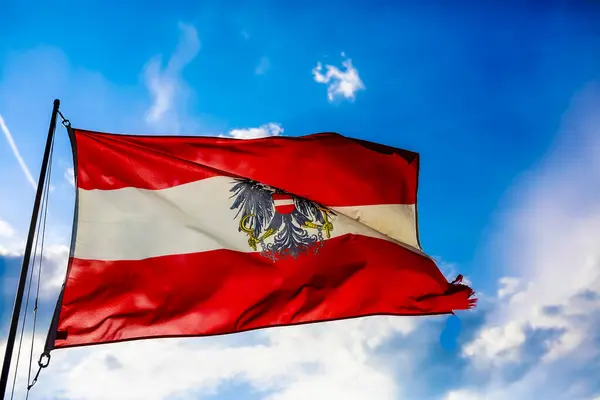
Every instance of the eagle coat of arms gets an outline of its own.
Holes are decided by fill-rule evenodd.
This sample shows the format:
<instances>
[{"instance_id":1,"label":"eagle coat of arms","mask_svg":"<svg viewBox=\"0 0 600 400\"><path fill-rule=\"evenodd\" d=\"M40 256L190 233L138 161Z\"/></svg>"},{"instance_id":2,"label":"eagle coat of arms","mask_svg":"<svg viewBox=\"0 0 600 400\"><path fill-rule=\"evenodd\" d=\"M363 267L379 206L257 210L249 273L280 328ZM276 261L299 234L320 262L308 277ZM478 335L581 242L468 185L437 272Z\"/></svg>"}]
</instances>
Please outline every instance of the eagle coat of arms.
<instances>
[{"instance_id":1,"label":"eagle coat of arms","mask_svg":"<svg viewBox=\"0 0 600 400\"><path fill-rule=\"evenodd\" d=\"M260 245L261 254L273 261L290 256L296 258L301 254L312 250L316 255L324 244L324 238L330 238L333 227L332 220L335 215L331 210L317 203L281 190L247 179L234 179L234 185L230 190L233 194L233 203L229 209L237 211L235 218L239 218L239 231L247 234L249 246L256 251Z\"/></svg>"}]
</instances>

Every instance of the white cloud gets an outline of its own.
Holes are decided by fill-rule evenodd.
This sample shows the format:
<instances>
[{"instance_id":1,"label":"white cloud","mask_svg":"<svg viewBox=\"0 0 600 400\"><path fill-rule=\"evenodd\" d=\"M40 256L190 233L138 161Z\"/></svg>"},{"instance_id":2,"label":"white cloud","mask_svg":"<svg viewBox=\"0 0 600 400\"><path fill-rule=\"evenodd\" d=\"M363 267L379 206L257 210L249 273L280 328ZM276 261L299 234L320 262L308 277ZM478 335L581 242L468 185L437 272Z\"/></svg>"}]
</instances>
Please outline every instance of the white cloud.
<instances>
[{"instance_id":1,"label":"white cloud","mask_svg":"<svg viewBox=\"0 0 600 400\"><path fill-rule=\"evenodd\" d=\"M7 126L1 114L0 117L0 130L2 130L15 157L21 167L26 178L30 185L35 189L37 188L37 184L23 158L20 153L13 136Z\"/></svg>"},{"instance_id":2,"label":"white cloud","mask_svg":"<svg viewBox=\"0 0 600 400\"><path fill-rule=\"evenodd\" d=\"M196 29L191 25L179 23L180 34L179 44L164 67L161 56L154 57L145 67L144 76L146 84L153 98L153 102L146 115L146 120L148 124L165 129L173 129L177 134L181 126L177 112L177 99L185 89L181 76L183 69L196 57L200 50L200 42Z\"/></svg>"},{"instance_id":3,"label":"white cloud","mask_svg":"<svg viewBox=\"0 0 600 400\"><path fill-rule=\"evenodd\" d=\"M13 257L18 257L22 255L22 251L19 250L19 247L5 247L4 245L0 245L0 256ZM19 246L22 247L24 246Z\"/></svg>"},{"instance_id":4,"label":"white cloud","mask_svg":"<svg viewBox=\"0 0 600 400\"><path fill-rule=\"evenodd\" d=\"M31 333L24 332L23 337L21 353L19 359L19 363L16 372L15 394L14 398L25 398L25 389L27 384L29 365L29 353L31 346L32 337ZM5 398L9 398L11 392L15 371L15 367L17 367L18 346L15 346L13 352L11 363L11 368L9 378L9 383L5 394ZM34 375L35 373L34 369L37 365L37 356L41 354L45 337L41 334L36 334L34 345L34 357L32 370ZM0 353L4 356L6 345L6 341L4 337L0 341ZM17 337L17 341L20 336L20 329Z\"/></svg>"},{"instance_id":5,"label":"white cloud","mask_svg":"<svg viewBox=\"0 0 600 400\"><path fill-rule=\"evenodd\" d=\"M69 252L69 247L65 245L53 245L44 247L40 294L43 298L48 299L55 300L57 297L66 275L66 270L68 262Z\"/></svg>"},{"instance_id":6,"label":"white cloud","mask_svg":"<svg viewBox=\"0 0 600 400\"><path fill-rule=\"evenodd\" d=\"M503 299L514 295L521 288L522 284L522 280L518 278L512 277L502 277L499 281L499 287L497 294L498 299Z\"/></svg>"},{"instance_id":7,"label":"white cloud","mask_svg":"<svg viewBox=\"0 0 600 400\"><path fill-rule=\"evenodd\" d=\"M228 132L227 136L239 139L251 139L263 137L276 136L283 134L284 130L280 124L275 123L271 122L260 126L260 127L240 129L233 129Z\"/></svg>"},{"instance_id":8,"label":"white cloud","mask_svg":"<svg viewBox=\"0 0 600 400\"><path fill-rule=\"evenodd\" d=\"M353 102L357 92L366 88L359 76L358 70L352 64L351 59L347 59L342 62L342 71L335 66L329 65L325 65L326 72L324 74L322 62L318 62L316 67L312 71L313 76L315 81L327 85L327 94L329 101L333 101L338 98L347 99ZM344 52L341 57L345 57Z\"/></svg>"},{"instance_id":9,"label":"white cloud","mask_svg":"<svg viewBox=\"0 0 600 400\"><path fill-rule=\"evenodd\" d=\"M10 225L6 222L2 220L0 220L0 237L9 238L13 236L14 234L14 230L11 225Z\"/></svg>"},{"instance_id":10,"label":"white cloud","mask_svg":"<svg viewBox=\"0 0 600 400\"><path fill-rule=\"evenodd\" d=\"M478 338L464 348L464 352L467 356L478 359L482 358L488 361L501 360L505 362L511 361L514 362L519 362L519 347L526 341L526 336L522 326L518 322L510 321L503 325L488 327L482 330Z\"/></svg>"},{"instance_id":11,"label":"white cloud","mask_svg":"<svg viewBox=\"0 0 600 400\"><path fill-rule=\"evenodd\" d=\"M523 195L514 199L524 205L510 220L513 228L505 247L511 248L509 261L523 274L518 278L503 278L495 301L496 306L475 339L464 347L464 354L480 370L493 371L498 378L525 361L529 344L536 333L537 359L526 375L514 383L486 394L485 399L531 398L536 391L553 389L557 393L556 385L574 386L586 377L557 372L600 362L600 349L594 339L600 320L600 192L600 168L600 93L592 89L583 93L575 102L563 128L565 135L537 175L530 178L517 188ZM541 385L542 376L556 376L553 380ZM563 393L561 398L583 398L579 395Z\"/></svg>"},{"instance_id":12,"label":"white cloud","mask_svg":"<svg viewBox=\"0 0 600 400\"><path fill-rule=\"evenodd\" d=\"M42 268L42 274L40 284L40 296L45 299L55 301L65 278L69 254L69 247L65 245L46 244L43 249ZM13 246L8 248L0 247L0 257L4 256L21 259L24 253L24 244L19 242L19 246ZM34 273L34 278L37 282L37 275L40 258L39 259L41 248L38 244L35 260L32 253L30 268L35 268ZM11 287L8 291L11 295L14 295L15 288Z\"/></svg>"},{"instance_id":13,"label":"white cloud","mask_svg":"<svg viewBox=\"0 0 600 400\"><path fill-rule=\"evenodd\" d=\"M467 390L453 390L449 392L448 392L444 398L444 400L483 400L485 399L478 394L474 392Z\"/></svg>"},{"instance_id":14,"label":"white cloud","mask_svg":"<svg viewBox=\"0 0 600 400\"><path fill-rule=\"evenodd\" d=\"M92 400L196 398L216 393L220 384L235 379L248 382L254 390L263 393L265 400L286 400L310 397L316 400L336 398L353 399L377 398L382 400L399 398L401 390L394 378L392 368L377 356L375 350L393 335L402 336L412 332L417 327L417 318L380 317L335 322L324 324L272 329L258 333L217 338L149 340L76 349L58 350L53 353L51 366L45 370L32 398L49 393L62 393L65 398L83 398ZM245 339L240 343L240 336Z\"/></svg>"},{"instance_id":15,"label":"white cloud","mask_svg":"<svg viewBox=\"0 0 600 400\"><path fill-rule=\"evenodd\" d=\"M21 257L24 246L24 242L14 227L6 221L0 220L0 257L6 256L7 257ZM11 290L15 290L12 287Z\"/></svg>"},{"instance_id":16,"label":"white cloud","mask_svg":"<svg viewBox=\"0 0 600 400\"><path fill-rule=\"evenodd\" d=\"M74 187L75 186L74 169L70 167L69 167L65 169L64 176L65 180L72 186Z\"/></svg>"},{"instance_id":17,"label":"white cloud","mask_svg":"<svg viewBox=\"0 0 600 400\"><path fill-rule=\"evenodd\" d=\"M263 75L267 73L270 68L271 64L270 65L270 60L267 56L262 56L258 64L255 69L255 74L258 75Z\"/></svg>"}]
</instances>

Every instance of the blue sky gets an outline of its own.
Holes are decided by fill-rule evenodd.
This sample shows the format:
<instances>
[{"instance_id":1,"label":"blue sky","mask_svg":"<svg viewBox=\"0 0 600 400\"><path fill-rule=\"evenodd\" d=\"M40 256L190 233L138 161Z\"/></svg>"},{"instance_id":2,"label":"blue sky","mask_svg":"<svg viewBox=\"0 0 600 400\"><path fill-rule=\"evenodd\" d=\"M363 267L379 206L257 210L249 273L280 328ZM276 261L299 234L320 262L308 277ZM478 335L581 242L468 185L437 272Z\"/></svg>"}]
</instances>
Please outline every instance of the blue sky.
<instances>
[{"instance_id":1,"label":"blue sky","mask_svg":"<svg viewBox=\"0 0 600 400\"><path fill-rule=\"evenodd\" d=\"M313 398L443 399L450 400L535 398L593 400L600 397L600 281L600 70L600 3L590 1L500 2L437 1L425 2L256 2L176 1L158 3L105 1L36 3L6 0L0 16L0 114L6 128L0 136L0 269L3 275L2 326L5 335L34 192L8 140L7 130L27 167L37 179L53 98L61 98L63 112L77 127L110 132L249 136L274 134L295 135L331 131L418 151L422 159L419 193L420 239L426 251L436 257L450 278L462 272L479 293L480 307L448 323L448 318L376 318L199 340L159 340L56 352L32 398L98 399L239 398L279 400ZM54 158L41 319L45 329L56 291L60 285L70 230L74 193L67 177L72 164L66 132L59 128Z\"/></svg>"}]
</instances>

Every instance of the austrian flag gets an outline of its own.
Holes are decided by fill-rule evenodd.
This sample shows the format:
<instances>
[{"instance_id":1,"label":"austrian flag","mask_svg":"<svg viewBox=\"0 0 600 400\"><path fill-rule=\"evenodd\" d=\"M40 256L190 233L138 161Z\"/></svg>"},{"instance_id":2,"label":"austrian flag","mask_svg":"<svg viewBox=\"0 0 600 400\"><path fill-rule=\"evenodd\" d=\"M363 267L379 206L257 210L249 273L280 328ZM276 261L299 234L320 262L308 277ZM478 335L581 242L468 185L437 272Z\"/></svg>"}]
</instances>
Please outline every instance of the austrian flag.
<instances>
[{"instance_id":1,"label":"austrian flag","mask_svg":"<svg viewBox=\"0 0 600 400\"><path fill-rule=\"evenodd\" d=\"M116 135L74 129L70 131L75 162L77 197L71 254L66 278L48 337L47 350L59 348L145 338L214 335L269 327L377 315L421 315L446 313L474 306L473 290L457 282L448 283L432 259L422 252L418 236L416 207L419 158L417 153L329 133L295 137L277 137L248 140L206 137Z\"/></svg>"}]
</instances>

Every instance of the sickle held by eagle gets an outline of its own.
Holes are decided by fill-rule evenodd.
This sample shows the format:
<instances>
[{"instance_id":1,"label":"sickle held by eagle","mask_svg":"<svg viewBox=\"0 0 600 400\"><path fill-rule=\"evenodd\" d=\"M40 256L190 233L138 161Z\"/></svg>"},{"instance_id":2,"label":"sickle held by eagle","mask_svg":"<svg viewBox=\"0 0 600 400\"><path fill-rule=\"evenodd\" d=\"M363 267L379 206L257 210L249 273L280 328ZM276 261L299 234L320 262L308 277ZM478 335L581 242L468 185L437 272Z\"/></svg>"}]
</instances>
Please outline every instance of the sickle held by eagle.
<instances>
[{"instance_id":1,"label":"sickle held by eagle","mask_svg":"<svg viewBox=\"0 0 600 400\"><path fill-rule=\"evenodd\" d=\"M245 224L247 219L251 217L255 216L255 214L247 214L241 218L239 225L239 229L247 233L249 237L248 242L251 248L253 248L256 252L257 248L257 243L258 243L272 235L277 231L271 228L266 231L261 237L257 238L255 237L254 232L251 228L248 228Z\"/></svg>"}]
</instances>

